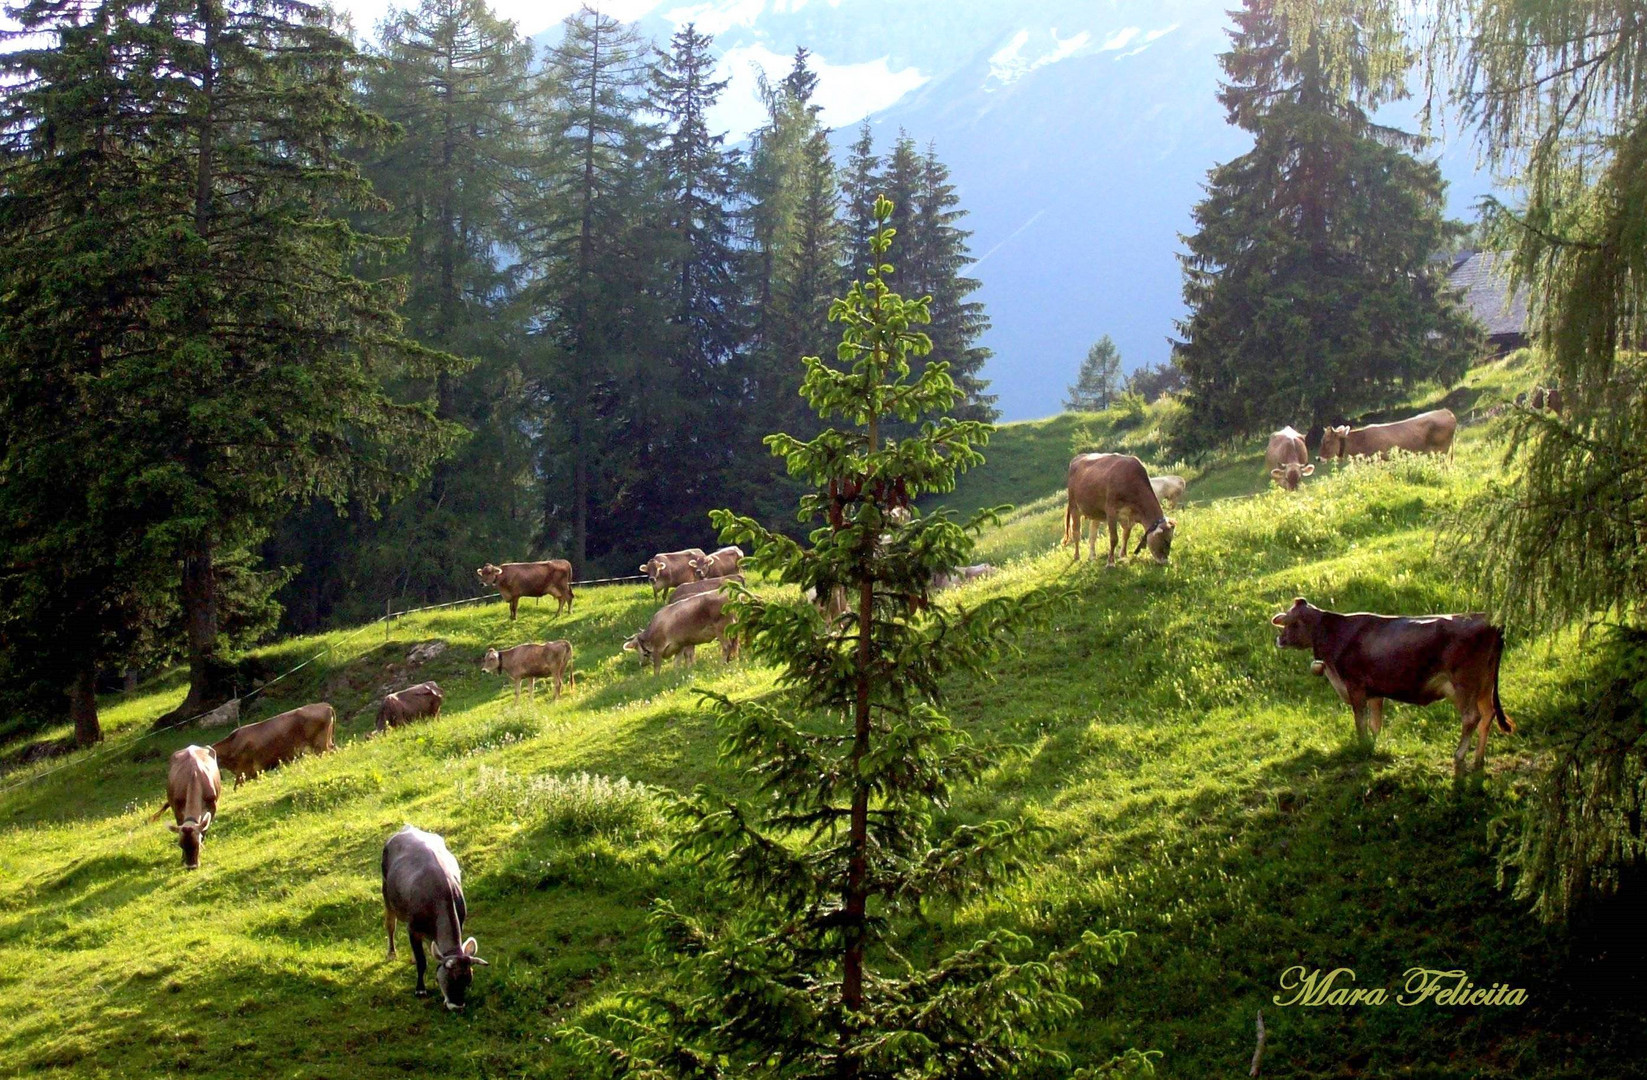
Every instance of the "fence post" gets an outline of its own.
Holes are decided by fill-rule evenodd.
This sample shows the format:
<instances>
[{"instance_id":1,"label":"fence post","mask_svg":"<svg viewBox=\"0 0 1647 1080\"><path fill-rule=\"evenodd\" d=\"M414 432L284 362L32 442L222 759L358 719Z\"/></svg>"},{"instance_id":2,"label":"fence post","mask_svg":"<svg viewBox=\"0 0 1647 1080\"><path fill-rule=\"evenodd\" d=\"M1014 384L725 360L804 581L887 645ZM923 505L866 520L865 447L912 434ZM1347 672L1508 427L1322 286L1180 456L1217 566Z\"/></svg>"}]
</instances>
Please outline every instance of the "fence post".
<instances>
[{"instance_id":1,"label":"fence post","mask_svg":"<svg viewBox=\"0 0 1647 1080\"><path fill-rule=\"evenodd\" d=\"M385 629L384 638L386 643L390 637L390 624L391 618L392 598L386 598L384 622Z\"/></svg>"}]
</instances>

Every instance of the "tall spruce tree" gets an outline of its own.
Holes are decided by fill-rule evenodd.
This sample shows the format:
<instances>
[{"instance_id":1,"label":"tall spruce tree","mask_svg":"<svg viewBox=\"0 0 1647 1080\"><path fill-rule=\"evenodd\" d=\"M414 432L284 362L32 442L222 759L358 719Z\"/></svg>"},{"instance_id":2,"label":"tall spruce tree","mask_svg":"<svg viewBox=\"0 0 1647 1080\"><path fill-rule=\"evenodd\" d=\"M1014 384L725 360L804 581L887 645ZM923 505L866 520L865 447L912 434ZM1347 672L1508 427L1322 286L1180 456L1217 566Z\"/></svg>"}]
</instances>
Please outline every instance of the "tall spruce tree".
<instances>
[{"instance_id":1,"label":"tall spruce tree","mask_svg":"<svg viewBox=\"0 0 1647 1080\"><path fill-rule=\"evenodd\" d=\"M900 942L917 917L941 924L953 905L1000 887L1030 834L1024 823L992 822L938 832L934 819L956 788L978 775L988 759L940 711L946 676L980 675L1005 638L1048 606L1049 597L998 598L956 611L924 602L934 574L965 561L985 514L965 528L947 516L908 513L915 496L952 490L957 472L979 463L988 425L945 417L904 441L883 438L887 422L947 412L962 396L940 360L913 375L912 360L929 352L927 299L906 299L893 292L878 266L889 258L891 205L878 202L871 272L829 308L843 332L833 362L806 357L803 393L820 418L846 421L809 439L773 434L767 443L807 487L801 517L818 525L805 546L729 510L714 514L724 540L752 546L751 564L787 585L848 594L851 610L829 624L808 604L742 596L737 615L752 650L780 667L779 695L740 701L709 694L724 731L723 763L752 779L757 792L745 802L702 790L678 808L690 831L682 848L712 873L727 904L701 919L660 900L651 919L655 945L668 964L669 981L615 1009L604 1032L575 1029L567 1035L590 1067L618 1077L830 1077L844 1080L1003 1077L1068 1063L1035 1038L1079 1009L1070 991L1092 980L1091 962L1120 957L1127 935L1085 933L1079 942L1042 960L1025 960L1032 942L1005 929L921 963ZM1131 1053L1111 1065L1144 1063L1144 1055Z\"/></svg>"},{"instance_id":2,"label":"tall spruce tree","mask_svg":"<svg viewBox=\"0 0 1647 1080\"><path fill-rule=\"evenodd\" d=\"M175 716L208 707L233 692L232 670L225 660L219 570L224 555L254 542L295 503L314 496L338 501L402 490L451 445L451 430L424 404L389 397L384 380L410 375L434 377L450 359L418 348L401 335L393 286L353 276L355 258L374 245L340 219L343 209L368 203L369 191L346 154L353 144L379 137L383 125L349 99L354 52L318 7L286 0L178 0L145 5L105 4L89 11L41 0L17 12L25 29L47 37L47 46L7 57L8 67L32 98L13 98L28 130L50 139L51 128L29 120L100 107L52 58L82 39L85 21L119 27L132 38L119 56L123 79L98 91L118 94L120 125L99 136L129 142L120 170L106 173L100 199L127 207L128 240L104 256L138 261L132 294L115 317L88 324L80 349L91 359L100 457L144 483L144 512L164 522L146 533L175 561L190 667L190 690ZM45 201L9 206L10 228L22 233L59 226L61 213ZM53 266L13 267L47 286ZM47 156L36 163L49 170L63 164Z\"/></svg>"},{"instance_id":3,"label":"tall spruce tree","mask_svg":"<svg viewBox=\"0 0 1647 1080\"><path fill-rule=\"evenodd\" d=\"M993 407L998 396L986 393L989 383L981 374L993 351L977 343L991 325L982 302L972 298L982 283L964 272L973 262L967 242L972 233L957 226L965 216L947 168L938 158L935 145L929 145L921 161L920 183L916 195L913 242L923 250L922 264L929 278L922 286L932 298L932 322L928 331L933 343L933 355L949 364L950 375L963 395L954 412L958 417L993 422L1000 413Z\"/></svg>"},{"instance_id":4,"label":"tall spruce tree","mask_svg":"<svg viewBox=\"0 0 1647 1080\"><path fill-rule=\"evenodd\" d=\"M879 172L881 160L875 149L872 127L866 117L860 126L858 136L852 145L841 178L842 203L846 224L845 248L846 252L842 291L850 287L850 283L866 272L871 260L871 243L875 235L874 206L883 189Z\"/></svg>"},{"instance_id":5,"label":"tall spruce tree","mask_svg":"<svg viewBox=\"0 0 1647 1080\"><path fill-rule=\"evenodd\" d=\"M1188 317L1179 323L1178 365L1188 378L1189 431L1210 442L1283 424L1312 425L1387 404L1420 379L1451 381L1463 373L1475 341L1470 321L1446 289L1445 266L1433 259L1463 228L1443 216L1445 186L1437 166L1412 157L1424 140L1373 123L1368 111L1403 93L1407 55L1380 35L1327 34L1327 19L1290 19L1276 11L1274 0L1247 0L1233 14L1232 49L1220 57L1227 78L1219 95L1231 122L1254 134L1253 150L1212 170L1182 261Z\"/></svg>"},{"instance_id":6,"label":"tall spruce tree","mask_svg":"<svg viewBox=\"0 0 1647 1080\"><path fill-rule=\"evenodd\" d=\"M387 269L408 281L402 312L409 332L425 345L468 357L476 365L466 373L444 372L436 382L436 415L463 425L469 436L413 495L385 508L380 518L364 512L339 523L329 506L310 506L289 518L265 550L272 558L303 564L304 570L281 594L291 604L287 625L312 631L321 610L359 619L379 610L386 595L400 603L442 600L471 587L473 566L526 554L536 530L536 477L524 419L519 322L509 304L515 287L508 256L514 240L512 213L526 147L531 46L480 0L426 0L412 10L393 12L381 26L378 46L363 79L362 105L396 124L396 139L365 158L363 171L387 206L362 218L373 232L407 237L405 249L388 256Z\"/></svg>"},{"instance_id":7,"label":"tall spruce tree","mask_svg":"<svg viewBox=\"0 0 1647 1080\"><path fill-rule=\"evenodd\" d=\"M541 141L533 168L537 189L523 238L535 277L525 294L534 330L534 392L540 409L539 466L545 478L542 535L545 545L563 550L581 576L589 560L591 534L611 544L615 531L591 531L591 514L619 510L614 496L624 486L625 470L609 456L634 453L617 438L622 417L644 391L644 363L656 342L636 339L668 321L658 274L656 216L651 184L657 175L645 165L657 134L642 115L649 74L648 53L634 29L586 7L566 20L562 41L548 54Z\"/></svg>"}]
</instances>

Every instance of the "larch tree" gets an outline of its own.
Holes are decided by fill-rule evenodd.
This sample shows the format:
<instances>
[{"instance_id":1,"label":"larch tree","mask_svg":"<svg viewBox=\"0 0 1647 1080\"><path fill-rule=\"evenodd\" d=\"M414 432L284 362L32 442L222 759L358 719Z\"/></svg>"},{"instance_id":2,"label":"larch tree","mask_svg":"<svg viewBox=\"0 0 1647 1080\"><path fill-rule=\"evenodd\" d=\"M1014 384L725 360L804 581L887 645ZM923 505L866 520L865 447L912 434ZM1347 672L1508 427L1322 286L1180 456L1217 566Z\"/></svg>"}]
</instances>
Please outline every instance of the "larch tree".
<instances>
[{"instance_id":1,"label":"larch tree","mask_svg":"<svg viewBox=\"0 0 1647 1080\"><path fill-rule=\"evenodd\" d=\"M1437 166L1414 157L1424 140L1375 123L1368 114L1385 102L1405 95L1406 46L1374 32L1332 34L1321 20L1287 17L1272 0L1248 0L1233 14L1232 49L1220 57L1226 77L1219 96L1231 122L1254 135L1253 150L1212 170L1181 259L1188 316L1180 322L1175 361L1187 378L1188 430L1209 443L1287 423L1303 426L1330 421L1388 404L1419 380L1453 381L1464 372L1477 341L1474 325L1446 287L1445 266L1434 259L1463 229L1443 216L1445 186Z\"/></svg>"},{"instance_id":2,"label":"larch tree","mask_svg":"<svg viewBox=\"0 0 1647 1080\"><path fill-rule=\"evenodd\" d=\"M563 39L547 56L540 137L532 170L535 189L522 237L532 277L525 290L533 342L533 391L539 407L540 470L546 479L541 529L545 543L564 550L580 577L590 557L591 516L609 491L602 484L622 487L622 469L605 467L607 453L629 450L616 444L612 419L633 403L643 359L653 342L638 343L634 337L668 321L648 243L657 243L653 172L644 166L658 134L642 114L650 73L649 54L633 28L586 7L565 21Z\"/></svg>"},{"instance_id":3,"label":"larch tree","mask_svg":"<svg viewBox=\"0 0 1647 1080\"><path fill-rule=\"evenodd\" d=\"M972 1080L1068 1069L1068 1060L1036 1040L1080 1009L1072 991L1094 979L1094 961L1117 961L1127 941L1124 932L1087 933L1063 950L1034 957L1032 941L1005 928L956 948L944 942L920 957L903 940L916 921L946 928L956 905L999 890L1030 839L1028 825L998 821L941 829L934 820L958 788L977 777L989 759L940 711L948 676L980 676L1006 639L1055 601L1046 595L992 599L954 610L925 600L935 573L965 562L987 512L967 525L911 511L913 498L952 489L957 472L979 463L988 425L944 416L962 397L943 362L934 359L914 375L912 361L930 351L928 300L899 297L885 277L892 239L890 203L881 200L869 274L829 308L842 337L831 361L807 356L802 394L828 427L809 439L773 434L767 444L807 488L800 516L815 528L804 545L732 511L715 512L723 540L752 547L751 565L791 588L846 592L850 608L831 622L806 603L741 595L737 619L751 650L779 667L779 693L745 701L707 694L724 732L721 757L756 789L746 801L702 789L676 807L687 832L681 848L711 874L718 910L697 916L663 900L654 905L651 933L666 978L565 1036L593 1070L627 1078L836 1078L840 1080ZM1146 1055L1132 1052L1079 1076L1111 1075L1150 1064ZM886 423L939 415L907 440L884 437Z\"/></svg>"},{"instance_id":4,"label":"larch tree","mask_svg":"<svg viewBox=\"0 0 1647 1080\"><path fill-rule=\"evenodd\" d=\"M1109 408L1122 386L1122 359L1111 337L1106 334L1091 346L1081 364L1076 382L1069 387L1064 406L1069 411L1099 411Z\"/></svg>"}]
</instances>

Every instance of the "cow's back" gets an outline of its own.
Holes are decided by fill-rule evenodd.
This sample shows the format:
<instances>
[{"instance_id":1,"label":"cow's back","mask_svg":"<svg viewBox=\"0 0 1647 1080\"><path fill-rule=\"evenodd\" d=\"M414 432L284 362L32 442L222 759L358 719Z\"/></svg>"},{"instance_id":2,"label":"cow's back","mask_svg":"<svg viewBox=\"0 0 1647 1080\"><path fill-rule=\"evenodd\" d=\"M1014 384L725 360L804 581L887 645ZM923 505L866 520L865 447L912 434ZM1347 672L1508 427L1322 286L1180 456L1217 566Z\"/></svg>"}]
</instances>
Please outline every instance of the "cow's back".
<instances>
[{"instance_id":1,"label":"cow's back","mask_svg":"<svg viewBox=\"0 0 1647 1080\"><path fill-rule=\"evenodd\" d=\"M1302 436L1294 429L1288 426L1273 434L1270 438L1266 453L1266 469L1272 469L1292 464L1304 465L1308 463L1308 455L1307 446Z\"/></svg>"},{"instance_id":2,"label":"cow's back","mask_svg":"<svg viewBox=\"0 0 1647 1080\"><path fill-rule=\"evenodd\" d=\"M675 604L694 596L712 592L718 592L722 585L730 583L743 584L745 580L743 573L734 573L716 578L708 578L683 584L674 589L670 598L670 604Z\"/></svg>"},{"instance_id":3,"label":"cow's back","mask_svg":"<svg viewBox=\"0 0 1647 1080\"><path fill-rule=\"evenodd\" d=\"M1071 461L1066 488L1071 500L1084 517L1102 517L1112 501L1118 509L1130 511L1136 520L1147 526L1162 516L1160 506L1146 469L1136 457L1122 454L1105 453L1079 455Z\"/></svg>"},{"instance_id":4,"label":"cow's back","mask_svg":"<svg viewBox=\"0 0 1647 1080\"><path fill-rule=\"evenodd\" d=\"M507 591L520 596L541 596L547 594L552 587L571 582L571 563L566 560L546 560L541 562L507 563L502 566L499 580L500 592L507 586Z\"/></svg>"},{"instance_id":5,"label":"cow's back","mask_svg":"<svg viewBox=\"0 0 1647 1080\"><path fill-rule=\"evenodd\" d=\"M442 905L455 905L461 918L463 900L459 865L439 835L406 825L386 842L382 855L383 893L385 903L404 919L417 924L433 918Z\"/></svg>"},{"instance_id":6,"label":"cow's back","mask_svg":"<svg viewBox=\"0 0 1647 1080\"><path fill-rule=\"evenodd\" d=\"M221 790L220 773L214 748L190 745L173 753L169 761L168 776L168 801L179 824L189 818L199 821L204 812L214 812Z\"/></svg>"},{"instance_id":7,"label":"cow's back","mask_svg":"<svg viewBox=\"0 0 1647 1080\"><path fill-rule=\"evenodd\" d=\"M673 646L705 644L719 636L730 621L730 615L724 609L727 597L717 591L702 593L679 602L667 605L655 613L647 631L648 639L656 649Z\"/></svg>"}]
</instances>

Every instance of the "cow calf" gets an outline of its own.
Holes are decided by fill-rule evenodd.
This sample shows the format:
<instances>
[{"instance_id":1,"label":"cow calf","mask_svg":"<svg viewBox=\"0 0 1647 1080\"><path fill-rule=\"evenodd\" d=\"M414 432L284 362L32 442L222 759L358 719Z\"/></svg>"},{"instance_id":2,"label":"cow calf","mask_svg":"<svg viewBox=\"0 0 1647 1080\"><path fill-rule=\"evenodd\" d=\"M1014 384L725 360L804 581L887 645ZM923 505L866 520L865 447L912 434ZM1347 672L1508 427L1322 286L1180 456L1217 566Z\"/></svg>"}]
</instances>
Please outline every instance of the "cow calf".
<instances>
[{"instance_id":1,"label":"cow calf","mask_svg":"<svg viewBox=\"0 0 1647 1080\"><path fill-rule=\"evenodd\" d=\"M514 701L518 703L521 681L529 680L529 699L535 696L535 682L538 677L552 678L554 685L554 700L558 700L563 681L569 671L572 659L572 647L569 641L559 640L546 643L526 643L504 650L488 648L482 660L482 671L493 674L504 674L512 680L514 685Z\"/></svg>"}]
</instances>

